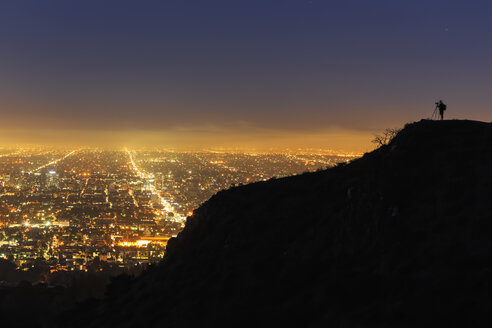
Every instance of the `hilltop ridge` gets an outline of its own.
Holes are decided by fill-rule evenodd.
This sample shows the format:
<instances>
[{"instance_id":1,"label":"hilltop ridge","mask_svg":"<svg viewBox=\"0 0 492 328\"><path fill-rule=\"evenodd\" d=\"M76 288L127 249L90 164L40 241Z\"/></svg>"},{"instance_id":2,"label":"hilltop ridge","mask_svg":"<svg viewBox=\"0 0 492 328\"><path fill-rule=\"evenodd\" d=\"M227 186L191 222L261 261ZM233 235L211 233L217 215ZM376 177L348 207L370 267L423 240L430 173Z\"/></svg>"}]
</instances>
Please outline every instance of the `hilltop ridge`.
<instances>
[{"instance_id":1,"label":"hilltop ridge","mask_svg":"<svg viewBox=\"0 0 492 328\"><path fill-rule=\"evenodd\" d=\"M122 276L111 285L105 300L86 303L61 317L60 326L87 327L127 327L142 326L177 327L250 326L353 327L462 326L466 325L485 326L492 323L489 314L492 309L492 209L489 204L492 199L492 124L474 121L435 121L424 120L406 125L390 143L350 163L318 172L250 184L219 192L195 211L178 237L169 241L167 253L163 261L135 279Z\"/></svg>"}]
</instances>

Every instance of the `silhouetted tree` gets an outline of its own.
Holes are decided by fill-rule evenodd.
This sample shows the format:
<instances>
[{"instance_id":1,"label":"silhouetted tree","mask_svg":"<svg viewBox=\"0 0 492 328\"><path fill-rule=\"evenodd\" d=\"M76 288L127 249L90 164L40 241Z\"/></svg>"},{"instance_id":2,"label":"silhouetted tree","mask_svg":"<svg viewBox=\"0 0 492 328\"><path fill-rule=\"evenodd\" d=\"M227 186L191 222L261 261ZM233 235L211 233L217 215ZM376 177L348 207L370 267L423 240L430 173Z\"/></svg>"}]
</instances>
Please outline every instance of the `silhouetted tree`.
<instances>
[{"instance_id":1,"label":"silhouetted tree","mask_svg":"<svg viewBox=\"0 0 492 328\"><path fill-rule=\"evenodd\" d=\"M374 138L371 143L375 143L377 146L381 146L386 145L391 142L391 141L401 130L402 129L394 128L388 128L387 130L386 128L382 134L375 134Z\"/></svg>"}]
</instances>

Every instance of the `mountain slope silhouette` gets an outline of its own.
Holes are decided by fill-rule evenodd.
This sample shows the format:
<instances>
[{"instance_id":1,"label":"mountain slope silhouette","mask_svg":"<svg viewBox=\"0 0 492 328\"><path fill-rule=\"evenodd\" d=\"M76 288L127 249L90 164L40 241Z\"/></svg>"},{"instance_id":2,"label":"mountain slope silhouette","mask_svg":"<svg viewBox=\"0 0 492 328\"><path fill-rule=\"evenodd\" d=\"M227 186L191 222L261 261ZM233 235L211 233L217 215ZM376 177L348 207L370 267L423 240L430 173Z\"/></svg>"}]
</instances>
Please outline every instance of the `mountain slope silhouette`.
<instances>
[{"instance_id":1,"label":"mountain slope silhouette","mask_svg":"<svg viewBox=\"0 0 492 328\"><path fill-rule=\"evenodd\" d=\"M391 142L351 163L322 171L247 185L220 192L197 209L177 238L170 240L165 259L136 279L121 277L111 284L106 299L87 303L60 318L60 326L101 327L217 327L227 325L233 327L384 327L489 326L492 322L492 135L492 124L473 121L423 121L406 126Z\"/></svg>"}]
</instances>

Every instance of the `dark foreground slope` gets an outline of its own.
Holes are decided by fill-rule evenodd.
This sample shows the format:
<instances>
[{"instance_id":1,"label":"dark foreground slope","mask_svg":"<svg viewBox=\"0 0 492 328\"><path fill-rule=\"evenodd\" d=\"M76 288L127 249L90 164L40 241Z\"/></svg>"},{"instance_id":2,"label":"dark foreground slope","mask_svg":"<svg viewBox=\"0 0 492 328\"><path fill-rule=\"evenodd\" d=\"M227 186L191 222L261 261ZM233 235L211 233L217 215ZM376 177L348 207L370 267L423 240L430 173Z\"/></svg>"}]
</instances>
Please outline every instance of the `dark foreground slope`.
<instances>
[{"instance_id":1,"label":"dark foreground slope","mask_svg":"<svg viewBox=\"0 0 492 328\"><path fill-rule=\"evenodd\" d=\"M70 312L60 319L60 324L84 327L210 327L224 325L258 327L269 326L326 327L488 326L492 321L492 124L469 121L422 121L407 126L391 143L350 164L320 172L243 186L219 193L194 212L178 237L170 242L164 262L134 280L125 279L112 285L107 299Z\"/></svg>"}]
</instances>

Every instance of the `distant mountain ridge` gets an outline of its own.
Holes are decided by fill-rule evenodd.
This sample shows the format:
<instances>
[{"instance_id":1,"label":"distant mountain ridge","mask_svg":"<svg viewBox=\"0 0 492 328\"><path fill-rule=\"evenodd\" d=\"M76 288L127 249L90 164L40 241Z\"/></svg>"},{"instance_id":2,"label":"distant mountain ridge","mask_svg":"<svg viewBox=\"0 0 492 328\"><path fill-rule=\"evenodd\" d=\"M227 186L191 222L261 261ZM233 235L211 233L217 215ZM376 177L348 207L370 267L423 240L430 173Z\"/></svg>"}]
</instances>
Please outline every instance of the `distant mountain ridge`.
<instances>
[{"instance_id":1,"label":"distant mountain ridge","mask_svg":"<svg viewBox=\"0 0 492 328\"><path fill-rule=\"evenodd\" d=\"M490 326L492 322L492 129L492 123L459 120L443 121L422 120L408 125L388 144L350 163L322 171L242 186L219 192L195 211L178 237L169 241L167 254L162 262L135 279L122 276L110 286L107 298L101 301L88 302L59 318L60 327L221 327L384 327Z\"/></svg>"}]
</instances>

